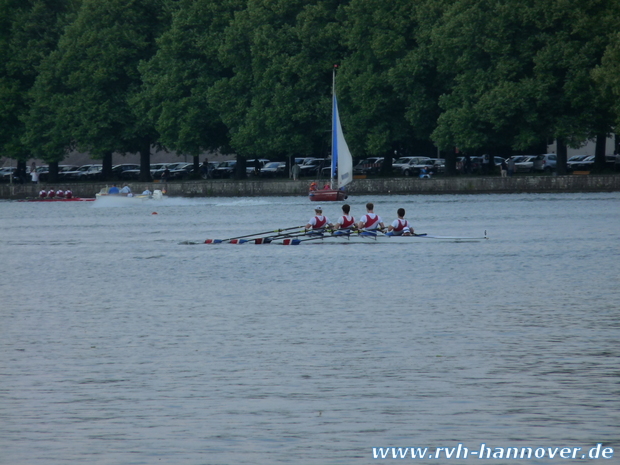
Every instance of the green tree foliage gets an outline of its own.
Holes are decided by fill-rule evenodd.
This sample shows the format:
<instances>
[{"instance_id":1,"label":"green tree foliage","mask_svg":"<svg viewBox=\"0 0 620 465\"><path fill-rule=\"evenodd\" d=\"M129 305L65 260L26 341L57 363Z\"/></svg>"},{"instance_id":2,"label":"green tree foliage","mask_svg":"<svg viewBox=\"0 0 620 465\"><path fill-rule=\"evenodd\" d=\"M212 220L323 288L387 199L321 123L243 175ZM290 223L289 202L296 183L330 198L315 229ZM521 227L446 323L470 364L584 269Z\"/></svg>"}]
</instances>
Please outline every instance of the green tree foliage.
<instances>
[{"instance_id":1,"label":"green tree foliage","mask_svg":"<svg viewBox=\"0 0 620 465\"><path fill-rule=\"evenodd\" d=\"M248 0L244 10L237 12L234 20L225 32L225 41L220 50L219 58L223 65L231 70L230 75L219 80L210 91L211 100L229 129L231 146L236 151L246 157L292 154L305 155L326 155L328 147L331 105L331 66L341 58L342 53L337 40L338 36L335 15L341 2L333 1Z\"/></svg>"},{"instance_id":2,"label":"green tree foliage","mask_svg":"<svg viewBox=\"0 0 620 465\"><path fill-rule=\"evenodd\" d=\"M48 154L44 149L32 151L32 147L24 143L26 128L24 121L30 109L29 95L39 71L39 66L56 46L63 29L79 5L79 1L65 0L32 0L28 1L0 0L0 152L4 155L17 159L23 162L32 156L44 156Z\"/></svg>"},{"instance_id":3,"label":"green tree foliage","mask_svg":"<svg viewBox=\"0 0 620 465\"><path fill-rule=\"evenodd\" d=\"M443 14L432 30L432 52L437 61L439 72L450 81L449 91L438 100L442 111L432 137L444 148L455 146L471 150L509 145L516 149L523 149L557 137L571 145L579 145L606 123L599 118L605 110L589 73L601 59L605 43L605 34L596 33L594 27L604 25L614 0L566 0L520 1L463 0L459 2L443 1Z\"/></svg>"},{"instance_id":4,"label":"green tree foliage","mask_svg":"<svg viewBox=\"0 0 620 465\"><path fill-rule=\"evenodd\" d=\"M113 152L130 153L139 152L141 156L141 181L150 180L150 146L157 141L157 134L145 115L137 111L133 103L142 86L142 78L138 69L139 63L152 57L156 49L155 40L170 19L164 0L85 0L75 20L66 30L59 43L58 50L49 56L48 61L42 69L45 73L41 75L40 92L36 94L38 108L45 107L47 98L55 98L54 104L58 117L62 117L64 127L57 132L62 133L68 132L80 149L88 151L96 157L108 156Z\"/></svg>"},{"instance_id":5,"label":"green tree foliage","mask_svg":"<svg viewBox=\"0 0 620 465\"><path fill-rule=\"evenodd\" d=\"M136 105L149 119L160 134L160 142L168 148L195 156L206 150L228 151L228 131L209 99L209 90L218 79L231 74L231 70L223 66L218 59L219 50L223 43L225 29L233 19L235 11L240 10L244 2L237 0L186 0L181 2L173 18L171 27L158 41L158 50L155 56L147 62L143 62L140 69L144 83L142 91L136 98Z\"/></svg>"}]
</instances>

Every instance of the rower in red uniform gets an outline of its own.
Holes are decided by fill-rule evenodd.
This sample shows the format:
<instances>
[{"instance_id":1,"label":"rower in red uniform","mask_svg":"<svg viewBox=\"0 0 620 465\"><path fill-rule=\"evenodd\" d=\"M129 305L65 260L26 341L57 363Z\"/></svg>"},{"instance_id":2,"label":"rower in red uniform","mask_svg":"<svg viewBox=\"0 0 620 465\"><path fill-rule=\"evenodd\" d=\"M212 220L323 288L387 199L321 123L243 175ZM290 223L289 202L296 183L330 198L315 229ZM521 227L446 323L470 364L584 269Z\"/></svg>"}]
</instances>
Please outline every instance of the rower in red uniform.
<instances>
[{"instance_id":1,"label":"rower in red uniform","mask_svg":"<svg viewBox=\"0 0 620 465\"><path fill-rule=\"evenodd\" d=\"M65 191L65 198L70 199L73 197L72 191L69 189Z\"/></svg>"},{"instance_id":2,"label":"rower in red uniform","mask_svg":"<svg viewBox=\"0 0 620 465\"><path fill-rule=\"evenodd\" d=\"M47 191L43 189L39 192L39 197L43 199L47 197Z\"/></svg>"},{"instance_id":3,"label":"rower in red uniform","mask_svg":"<svg viewBox=\"0 0 620 465\"><path fill-rule=\"evenodd\" d=\"M52 189L51 188L48 192L48 197L50 198L54 198L55 196L55 191Z\"/></svg>"},{"instance_id":4,"label":"rower in red uniform","mask_svg":"<svg viewBox=\"0 0 620 465\"><path fill-rule=\"evenodd\" d=\"M353 216L349 215L350 211L350 207L348 204L344 204L342 207L343 214L337 221L334 226L335 230L340 230L335 233L337 235L348 234L350 230L355 229L355 220Z\"/></svg>"},{"instance_id":5,"label":"rower in red uniform","mask_svg":"<svg viewBox=\"0 0 620 465\"><path fill-rule=\"evenodd\" d=\"M58 189L60 190L57 190L56 195L59 198L64 198L65 196L65 194L63 190L62 189Z\"/></svg>"},{"instance_id":6,"label":"rower in red uniform","mask_svg":"<svg viewBox=\"0 0 620 465\"><path fill-rule=\"evenodd\" d=\"M388 231L387 235L391 235L398 236L400 235L405 236L409 236L413 235L414 231L412 226L409 221L404 218L405 214L405 209L400 207L397 211L398 218L388 227Z\"/></svg>"},{"instance_id":7,"label":"rower in red uniform","mask_svg":"<svg viewBox=\"0 0 620 465\"><path fill-rule=\"evenodd\" d=\"M316 215L310 219L308 223L305 227L305 229L315 232L323 232L326 227L334 227L329 221L327 217L322 215L322 207L318 205L315 209Z\"/></svg>"},{"instance_id":8,"label":"rower in red uniform","mask_svg":"<svg viewBox=\"0 0 620 465\"><path fill-rule=\"evenodd\" d=\"M366 204L367 213L363 216L362 216L358 225L358 229L368 231L373 231L386 229L382 221L381 217L374 213L374 204L370 202Z\"/></svg>"}]
</instances>

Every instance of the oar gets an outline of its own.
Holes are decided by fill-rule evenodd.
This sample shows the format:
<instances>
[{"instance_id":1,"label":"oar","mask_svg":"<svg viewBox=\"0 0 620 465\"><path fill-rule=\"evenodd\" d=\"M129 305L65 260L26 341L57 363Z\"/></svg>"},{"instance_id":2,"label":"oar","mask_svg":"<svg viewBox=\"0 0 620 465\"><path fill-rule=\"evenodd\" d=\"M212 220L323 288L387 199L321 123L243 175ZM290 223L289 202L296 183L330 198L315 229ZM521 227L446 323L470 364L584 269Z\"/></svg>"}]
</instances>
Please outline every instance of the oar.
<instances>
[{"instance_id":1,"label":"oar","mask_svg":"<svg viewBox=\"0 0 620 465\"><path fill-rule=\"evenodd\" d=\"M290 230L297 229L303 227L303 225L293 227L274 230L246 235L234 237L226 239L206 239L204 244L217 244L236 240L250 237L263 235L273 233L277 233Z\"/></svg>"}]
</instances>

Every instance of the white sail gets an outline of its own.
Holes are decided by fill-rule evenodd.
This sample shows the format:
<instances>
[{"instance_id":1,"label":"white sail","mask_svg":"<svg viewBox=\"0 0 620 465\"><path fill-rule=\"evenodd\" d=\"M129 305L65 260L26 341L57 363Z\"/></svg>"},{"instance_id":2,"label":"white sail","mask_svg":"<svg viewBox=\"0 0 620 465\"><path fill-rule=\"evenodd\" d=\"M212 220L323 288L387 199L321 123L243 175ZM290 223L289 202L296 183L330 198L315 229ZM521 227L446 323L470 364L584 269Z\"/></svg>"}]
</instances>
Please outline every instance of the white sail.
<instances>
[{"instance_id":1,"label":"white sail","mask_svg":"<svg viewBox=\"0 0 620 465\"><path fill-rule=\"evenodd\" d=\"M345 186L351 182L353 177L353 168L352 157L345 139L343 133L340 121L336 96L334 93L333 98L333 125L332 129L333 133L332 138L332 178L337 171L337 188L339 189Z\"/></svg>"}]
</instances>

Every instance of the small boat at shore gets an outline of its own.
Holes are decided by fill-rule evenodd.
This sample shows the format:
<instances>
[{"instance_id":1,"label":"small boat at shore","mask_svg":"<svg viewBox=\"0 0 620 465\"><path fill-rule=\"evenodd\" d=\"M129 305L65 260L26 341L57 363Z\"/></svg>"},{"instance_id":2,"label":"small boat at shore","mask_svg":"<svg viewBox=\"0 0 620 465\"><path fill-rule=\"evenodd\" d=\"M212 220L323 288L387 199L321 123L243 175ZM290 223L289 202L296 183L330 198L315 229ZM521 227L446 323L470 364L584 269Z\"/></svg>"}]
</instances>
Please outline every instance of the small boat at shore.
<instances>
[{"instance_id":1,"label":"small boat at shore","mask_svg":"<svg viewBox=\"0 0 620 465\"><path fill-rule=\"evenodd\" d=\"M107 192L107 188L102 188L100 192L96 194L96 199L112 199L125 202L138 202L155 200L156 201L160 201L168 197L163 194L162 190L155 190L150 194L131 194L113 193L111 194Z\"/></svg>"}]
</instances>

